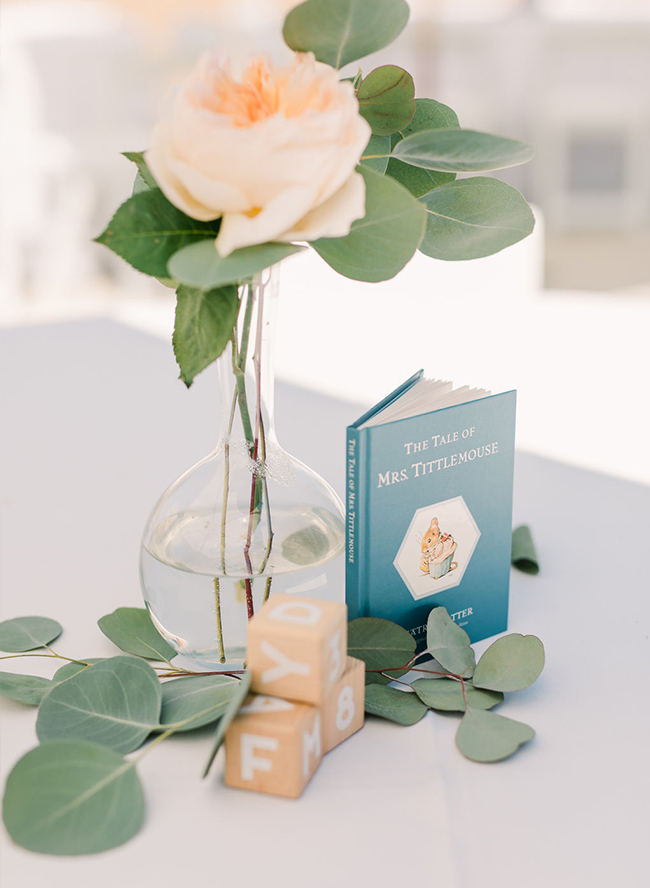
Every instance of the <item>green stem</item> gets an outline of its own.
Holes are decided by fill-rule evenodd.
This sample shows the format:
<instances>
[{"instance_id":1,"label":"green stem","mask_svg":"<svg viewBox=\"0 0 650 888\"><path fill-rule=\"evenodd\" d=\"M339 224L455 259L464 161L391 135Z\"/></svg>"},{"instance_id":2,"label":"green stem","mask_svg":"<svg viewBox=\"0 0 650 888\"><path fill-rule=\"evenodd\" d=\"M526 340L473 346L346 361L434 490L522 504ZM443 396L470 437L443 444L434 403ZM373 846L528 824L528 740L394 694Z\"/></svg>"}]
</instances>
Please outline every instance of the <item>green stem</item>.
<instances>
[{"instance_id":1,"label":"green stem","mask_svg":"<svg viewBox=\"0 0 650 888\"><path fill-rule=\"evenodd\" d=\"M268 576L266 580L265 590L264 595L263 602L265 603L268 599L270 595L272 580L272 576Z\"/></svg>"},{"instance_id":2,"label":"green stem","mask_svg":"<svg viewBox=\"0 0 650 888\"><path fill-rule=\"evenodd\" d=\"M219 580L216 576L214 579L215 607L217 627L217 633L219 653L219 657L222 664L226 662L224 647L222 621L221 611L220 592Z\"/></svg>"}]
</instances>

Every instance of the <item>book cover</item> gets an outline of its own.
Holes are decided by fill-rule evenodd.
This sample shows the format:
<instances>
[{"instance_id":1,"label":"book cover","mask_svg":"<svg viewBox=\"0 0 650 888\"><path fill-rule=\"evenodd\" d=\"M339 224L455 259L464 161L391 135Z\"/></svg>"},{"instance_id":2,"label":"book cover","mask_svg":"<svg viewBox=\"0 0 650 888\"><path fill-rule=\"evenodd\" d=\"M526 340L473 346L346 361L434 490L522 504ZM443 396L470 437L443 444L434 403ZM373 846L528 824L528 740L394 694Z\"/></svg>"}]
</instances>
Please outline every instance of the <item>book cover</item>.
<instances>
[{"instance_id":1,"label":"book cover","mask_svg":"<svg viewBox=\"0 0 650 888\"><path fill-rule=\"evenodd\" d=\"M384 423L378 414L399 402L422 377L419 372L348 428L346 505L347 509L346 596L350 617L379 616L403 625L415 637L420 650L425 640L427 615L434 606L444 606L454 620L466 630L474 642L507 629L511 544L516 392L485 396Z\"/></svg>"}]
</instances>

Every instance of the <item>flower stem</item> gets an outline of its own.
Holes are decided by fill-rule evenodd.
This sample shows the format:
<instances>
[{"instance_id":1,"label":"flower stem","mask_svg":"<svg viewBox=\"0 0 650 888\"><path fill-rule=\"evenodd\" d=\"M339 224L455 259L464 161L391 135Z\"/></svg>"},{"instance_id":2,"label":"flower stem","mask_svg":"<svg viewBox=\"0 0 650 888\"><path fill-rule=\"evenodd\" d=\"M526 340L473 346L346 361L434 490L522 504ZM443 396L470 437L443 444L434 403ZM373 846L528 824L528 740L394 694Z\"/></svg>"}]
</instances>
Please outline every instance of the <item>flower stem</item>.
<instances>
[{"instance_id":1,"label":"flower stem","mask_svg":"<svg viewBox=\"0 0 650 888\"><path fill-rule=\"evenodd\" d=\"M220 591L219 578L215 576L214 581L215 603L215 608L217 628L217 636L220 661L222 664L226 662L224 647L222 621L221 610Z\"/></svg>"}]
</instances>

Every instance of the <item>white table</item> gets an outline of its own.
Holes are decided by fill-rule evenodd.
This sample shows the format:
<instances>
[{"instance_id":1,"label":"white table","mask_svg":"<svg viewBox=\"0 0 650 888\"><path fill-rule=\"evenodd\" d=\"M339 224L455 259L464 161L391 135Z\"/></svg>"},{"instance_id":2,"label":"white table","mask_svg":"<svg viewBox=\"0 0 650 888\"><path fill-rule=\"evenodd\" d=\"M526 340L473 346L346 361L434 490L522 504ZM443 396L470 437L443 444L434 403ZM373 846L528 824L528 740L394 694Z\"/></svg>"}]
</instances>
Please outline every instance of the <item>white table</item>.
<instances>
[{"instance_id":1,"label":"white table","mask_svg":"<svg viewBox=\"0 0 650 888\"><path fill-rule=\"evenodd\" d=\"M75 888L164 884L200 884L310 888L371 884L377 888L422 884L445 888L558 888L645 885L650 780L647 761L650 738L647 697L650 613L646 560L650 512L650 489L521 454L516 467L515 519L532 525L543 568L539 576L512 575L510 630L538 634L546 644L547 667L537 684L506 702L503 713L533 724L538 736L510 760L496 765L478 765L463 758L452 742L458 717L430 714L411 729L369 719L365 728L327 758L299 802L225 789L218 774L203 782L199 775L211 744L211 728L167 740L138 766L148 802L142 833L124 846L96 857L56 858L27 853L1 835L0 884ZM188 393L178 381L169 345L105 320L8 330L2 334L3 392L0 462L3 471L2 506L1 619L28 614L50 615L65 625L56 649L72 656L106 656L117 653L96 627L96 619L121 605L140 606L137 566L140 533L150 508L166 484L210 449L218 434L215 378L209 370ZM276 411L279 439L342 490L344 429L360 409L298 388L278 386ZM34 709L1 698L2 782L17 759L36 743ZM55 670L50 660L4 660L1 668L46 675Z\"/></svg>"}]
</instances>

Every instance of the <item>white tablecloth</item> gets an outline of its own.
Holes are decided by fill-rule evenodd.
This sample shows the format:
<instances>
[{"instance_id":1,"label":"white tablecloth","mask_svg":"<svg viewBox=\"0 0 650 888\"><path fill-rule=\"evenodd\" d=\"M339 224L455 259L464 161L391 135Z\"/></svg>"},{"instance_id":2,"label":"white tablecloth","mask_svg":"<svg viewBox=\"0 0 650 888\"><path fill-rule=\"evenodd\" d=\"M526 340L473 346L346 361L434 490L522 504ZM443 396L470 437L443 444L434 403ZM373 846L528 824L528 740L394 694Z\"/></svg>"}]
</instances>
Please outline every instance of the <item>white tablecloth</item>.
<instances>
[{"instance_id":1,"label":"white tablecloth","mask_svg":"<svg viewBox=\"0 0 650 888\"><path fill-rule=\"evenodd\" d=\"M55 859L25 852L1 834L0 879L2 885L87 887L171 883L313 888L370 884L379 888L418 883L444 888L565 888L645 885L649 787L647 683L649 668L650 589L645 571L650 512L650 489L520 453L516 466L515 521L531 523L543 567L538 578L512 573L510 631L539 634L546 646L547 667L537 684L507 701L503 713L533 724L538 736L506 763L481 765L467 761L453 745L457 716L429 714L420 724L406 729L375 719L326 759L300 801L292 802L224 788L218 773L205 782L199 776L212 740L209 728L167 740L139 765L147 799L146 824L134 841L100 856ZM116 652L96 627L97 618L117 607L141 605L136 569L140 534L151 505L172 479L211 449L219 431L215 375L209 370L188 393L179 381L169 345L104 320L9 330L2 335L2 504L1 619L36 613L60 619L66 631L55 647L70 656L106 656ZM285 447L343 489L345 425L359 415L359 407L281 384L276 397L278 435ZM34 709L0 698L2 781L19 757L36 744ZM1 668L47 675L54 670L51 660L4 660Z\"/></svg>"}]
</instances>

